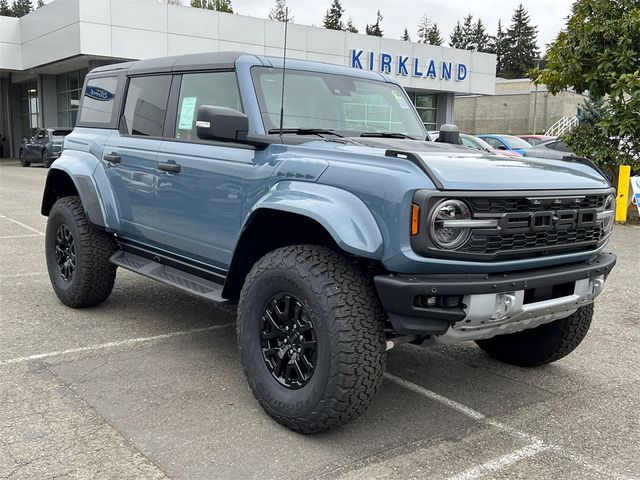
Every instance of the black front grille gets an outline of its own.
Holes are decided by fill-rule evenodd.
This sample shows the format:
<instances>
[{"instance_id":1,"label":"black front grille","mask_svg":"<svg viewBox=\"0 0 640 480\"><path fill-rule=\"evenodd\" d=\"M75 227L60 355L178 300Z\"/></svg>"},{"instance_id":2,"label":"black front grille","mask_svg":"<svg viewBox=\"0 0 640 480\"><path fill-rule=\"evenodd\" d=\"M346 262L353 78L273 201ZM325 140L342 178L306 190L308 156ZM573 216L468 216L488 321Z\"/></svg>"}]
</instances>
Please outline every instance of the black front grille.
<instances>
[{"instance_id":1,"label":"black front grille","mask_svg":"<svg viewBox=\"0 0 640 480\"><path fill-rule=\"evenodd\" d=\"M570 246L574 244L595 243L599 242L603 236L603 229L599 226L581 228L571 228L566 230L537 232L526 232L509 234L477 232L473 232L468 241L458 251L470 254L483 255L492 255L498 253L516 252L522 250L535 251L539 252L547 248L553 248L565 246Z\"/></svg>"},{"instance_id":2,"label":"black front grille","mask_svg":"<svg viewBox=\"0 0 640 480\"><path fill-rule=\"evenodd\" d=\"M599 208L604 206L608 194L599 194L597 195L589 195L581 197L552 198L544 199L539 203L532 202L527 198L485 198L481 197L465 199L469 204L474 213L501 213L524 212L531 212L549 210L550 206L555 209L574 209Z\"/></svg>"}]
</instances>

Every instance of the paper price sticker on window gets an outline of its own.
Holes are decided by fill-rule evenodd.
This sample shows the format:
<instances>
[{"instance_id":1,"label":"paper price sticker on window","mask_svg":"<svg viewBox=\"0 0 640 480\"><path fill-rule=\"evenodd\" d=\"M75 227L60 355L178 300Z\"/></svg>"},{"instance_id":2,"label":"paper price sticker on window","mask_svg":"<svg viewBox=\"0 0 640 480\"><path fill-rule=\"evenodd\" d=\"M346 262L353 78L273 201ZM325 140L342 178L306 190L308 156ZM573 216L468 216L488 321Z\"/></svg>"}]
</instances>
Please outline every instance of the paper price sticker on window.
<instances>
[{"instance_id":1,"label":"paper price sticker on window","mask_svg":"<svg viewBox=\"0 0 640 480\"><path fill-rule=\"evenodd\" d=\"M197 97L184 97L182 101L178 125L178 130L191 130L193 127L193 123L194 119L195 109L197 101Z\"/></svg>"},{"instance_id":2,"label":"paper price sticker on window","mask_svg":"<svg viewBox=\"0 0 640 480\"><path fill-rule=\"evenodd\" d=\"M640 177L630 177L630 181L633 191L633 204L634 202L640 214Z\"/></svg>"}]
</instances>

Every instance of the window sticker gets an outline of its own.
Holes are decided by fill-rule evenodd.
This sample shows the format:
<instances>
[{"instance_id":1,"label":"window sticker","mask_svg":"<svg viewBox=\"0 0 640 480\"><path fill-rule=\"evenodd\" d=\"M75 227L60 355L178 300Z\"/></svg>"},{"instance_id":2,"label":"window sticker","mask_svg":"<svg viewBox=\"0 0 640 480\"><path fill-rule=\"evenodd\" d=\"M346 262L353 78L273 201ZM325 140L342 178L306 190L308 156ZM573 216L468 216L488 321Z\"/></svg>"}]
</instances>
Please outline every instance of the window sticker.
<instances>
[{"instance_id":1,"label":"window sticker","mask_svg":"<svg viewBox=\"0 0 640 480\"><path fill-rule=\"evenodd\" d=\"M184 97L182 101L181 109L179 118L178 129L183 130L191 130L193 127L193 123L195 111L195 107L197 102L197 97Z\"/></svg>"},{"instance_id":2,"label":"window sticker","mask_svg":"<svg viewBox=\"0 0 640 480\"><path fill-rule=\"evenodd\" d=\"M392 93L394 97L397 101L401 108L406 109L410 108L405 99L400 92L396 91L397 90L392 90Z\"/></svg>"}]
</instances>

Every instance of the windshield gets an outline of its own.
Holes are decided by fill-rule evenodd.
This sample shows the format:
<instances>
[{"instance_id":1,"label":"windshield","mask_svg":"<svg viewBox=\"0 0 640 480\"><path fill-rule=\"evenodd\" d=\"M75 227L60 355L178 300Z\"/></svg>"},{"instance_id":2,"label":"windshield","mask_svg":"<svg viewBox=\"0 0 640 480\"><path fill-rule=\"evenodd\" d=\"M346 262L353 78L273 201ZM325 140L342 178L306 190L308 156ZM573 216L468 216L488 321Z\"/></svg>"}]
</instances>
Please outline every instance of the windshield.
<instances>
[{"instance_id":1,"label":"windshield","mask_svg":"<svg viewBox=\"0 0 640 480\"><path fill-rule=\"evenodd\" d=\"M531 144L530 144L526 141L518 137L509 135L503 135L502 137L510 146L512 148L522 149L531 148Z\"/></svg>"},{"instance_id":2,"label":"windshield","mask_svg":"<svg viewBox=\"0 0 640 480\"><path fill-rule=\"evenodd\" d=\"M377 133L398 133L418 139L424 139L426 135L423 125L403 90L395 84L341 75L297 70L286 70L283 128L324 129L333 130L348 136L356 136L366 132ZM252 76L257 95L262 117L266 131L279 128L282 85L282 70L268 67L252 67Z\"/></svg>"},{"instance_id":3,"label":"windshield","mask_svg":"<svg viewBox=\"0 0 640 480\"><path fill-rule=\"evenodd\" d=\"M469 147L474 148L483 149L488 151L492 151L493 147L483 140L479 138L468 135L461 135L460 137L463 144Z\"/></svg>"}]
</instances>

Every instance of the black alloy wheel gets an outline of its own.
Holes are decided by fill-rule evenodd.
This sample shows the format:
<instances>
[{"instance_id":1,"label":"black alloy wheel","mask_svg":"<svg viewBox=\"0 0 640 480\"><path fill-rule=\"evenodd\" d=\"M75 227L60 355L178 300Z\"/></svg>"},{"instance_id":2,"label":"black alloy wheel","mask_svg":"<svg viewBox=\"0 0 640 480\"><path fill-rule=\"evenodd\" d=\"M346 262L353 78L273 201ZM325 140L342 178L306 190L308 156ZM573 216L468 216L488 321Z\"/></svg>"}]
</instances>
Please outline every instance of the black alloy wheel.
<instances>
[{"instance_id":1,"label":"black alloy wheel","mask_svg":"<svg viewBox=\"0 0 640 480\"><path fill-rule=\"evenodd\" d=\"M309 382L315 370L317 352L316 347L316 336L309 312L299 299L290 293L282 292L272 298L263 308L262 321L260 335L260 343L263 359L268 370L276 381L285 387L293 390L301 388Z\"/></svg>"},{"instance_id":2,"label":"black alloy wheel","mask_svg":"<svg viewBox=\"0 0 640 480\"><path fill-rule=\"evenodd\" d=\"M65 281L70 282L75 271L76 261L74 239L69 228L66 224L61 224L56 231L55 244L56 261L60 275Z\"/></svg>"}]
</instances>

